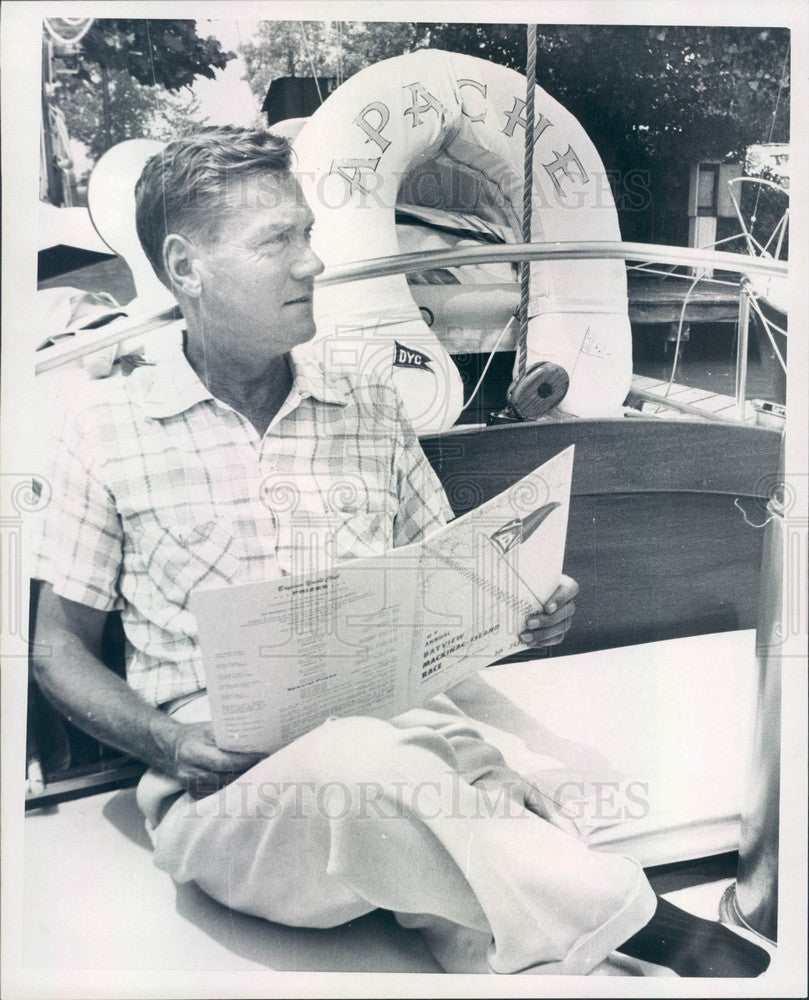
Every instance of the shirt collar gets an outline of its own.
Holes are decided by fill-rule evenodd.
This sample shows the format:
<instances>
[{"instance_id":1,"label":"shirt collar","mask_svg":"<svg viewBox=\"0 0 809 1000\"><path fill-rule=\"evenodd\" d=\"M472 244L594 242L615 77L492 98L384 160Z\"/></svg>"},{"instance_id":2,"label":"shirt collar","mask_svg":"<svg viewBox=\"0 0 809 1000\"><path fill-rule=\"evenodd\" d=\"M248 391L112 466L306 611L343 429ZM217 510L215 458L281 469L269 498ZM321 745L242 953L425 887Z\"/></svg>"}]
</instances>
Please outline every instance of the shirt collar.
<instances>
[{"instance_id":1,"label":"shirt collar","mask_svg":"<svg viewBox=\"0 0 809 1000\"><path fill-rule=\"evenodd\" d=\"M342 405L347 405L346 379L340 372L327 369L325 365L315 357L310 348L294 348L289 355L293 382L292 391L298 393L303 398L312 397L321 402Z\"/></svg>"},{"instance_id":2,"label":"shirt collar","mask_svg":"<svg viewBox=\"0 0 809 1000\"><path fill-rule=\"evenodd\" d=\"M146 391L145 404L149 416L155 418L166 418L179 415L200 402L214 399L213 395L199 378L189 363L183 351L182 339L178 337L176 343L162 353L152 369L153 378ZM345 378L338 372L328 371L323 364L307 351L295 348L289 355L291 372L293 379L291 394L301 399L310 397L322 402L340 405L347 405Z\"/></svg>"}]
</instances>

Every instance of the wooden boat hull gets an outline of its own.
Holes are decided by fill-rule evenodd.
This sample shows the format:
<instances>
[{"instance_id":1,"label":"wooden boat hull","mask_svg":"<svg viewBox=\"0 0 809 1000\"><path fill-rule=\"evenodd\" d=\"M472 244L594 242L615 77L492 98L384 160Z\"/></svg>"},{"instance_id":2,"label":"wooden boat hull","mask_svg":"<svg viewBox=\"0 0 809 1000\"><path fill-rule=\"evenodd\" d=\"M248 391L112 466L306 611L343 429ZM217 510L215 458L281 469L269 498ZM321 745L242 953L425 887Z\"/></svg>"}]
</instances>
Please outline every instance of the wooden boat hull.
<instances>
[{"instance_id":1,"label":"wooden boat hull","mask_svg":"<svg viewBox=\"0 0 809 1000\"><path fill-rule=\"evenodd\" d=\"M581 586L574 624L561 652L572 653L685 636L755 627L762 533L746 524L734 501L738 499L754 523L777 479L780 434L772 430L742 425L618 418L551 423L529 423L482 428L467 427L422 439L423 447L443 483L457 515L485 501L570 444L576 447L565 569Z\"/></svg>"}]
</instances>

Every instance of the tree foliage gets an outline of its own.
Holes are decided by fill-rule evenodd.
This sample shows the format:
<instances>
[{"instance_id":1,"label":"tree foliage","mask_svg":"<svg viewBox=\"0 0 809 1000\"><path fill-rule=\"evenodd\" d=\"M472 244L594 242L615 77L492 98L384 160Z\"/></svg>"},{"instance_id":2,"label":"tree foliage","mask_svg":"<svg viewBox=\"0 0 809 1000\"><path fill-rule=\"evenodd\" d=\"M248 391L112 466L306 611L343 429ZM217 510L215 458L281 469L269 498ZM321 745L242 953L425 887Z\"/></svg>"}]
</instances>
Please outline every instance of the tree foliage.
<instances>
[{"instance_id":1,"label":"tree foliage","mask_svg":"<svg viewBox=\"0 0 809 1000\"><path fill-rule=\"evenodd\" d=\"M703 160L740 159L747 144L789 140L789 33L786 29L676 26L539 25L538 32L537 82L581 121L619 189L617 199L624 238L683 243L686 239L689 166ZM262 100L273 78L293 75L346 77L373 62L426 46L469 54L526 72L526 27L512 24L310 22L280 21L263 23L254 41L242 47L253 92ZM635 199L620 198L620 187L630 172L641 172L647 196L642 205Z\"/></svg>"},{"instance_id":2,"label":"tree foliage","mask_svg":"<svg viewBox=\"0 0 809 1000\"><path fill-rule=\"evenodd\" d=\"M619 187L630 171L643 171L648 195L643 206L617 198L624 238L684 243L689 166L701 160L739 159L749 143L789 141L789 33L787 29L674 26L539 25L538 32L537 82L581 121ZM217 39L198 37L194 20L97 19L81 42L82 77L59 84L59 101L67 115L70 133L88 143L94 157L119 139L177 129L198 114L192 103L175 95L199 76L212 78L234 55L223 51ZM459 23L271 21L262 23L254 39L241 47L252 91L262 101L272 79L282 76L330 76L342 81L372 63L424 47L463 52L525 72L526 30L524 25Z\"/></svg>"},{"instance_id":3,"label":"tree foliage","mask_svg":"<svg viewBox=\"0 0 809 1000\"><path fill-rule=\"evenodd\" d=\"M632 169L647 173L649 197L644 208L623 211L621 220L624 237L683 242L689 167L698 161L740 159L747 144L789 141L789 34L788 29L670 26L559 25L538 27L537 83L577 117L597 147L607 168L618 180ZM474 55L526 72L526 28L522 25L430 24L429 45Z\"/></svg>"},{"instance_id":4,"label":"tree foliage","mask_svg":"<svg viewBox=\"0 0 809 1000\"><path fill-rule=\"evenodd\" d=\"M107 73L108 128L105 124L105 112L100 80L95 72L86 78L59 89L57 101L65 116L70 136L88 146L88 157L95 162L109 147L128 139L139 138L152 138L166 141L173 136L203 123L198 101L193 96L173 95L158 87L143 86L122 69Z\"/></svg>"},{"instance_id":5,"label":"tree foliage","mask_svg":"<svg viewBox=\"0 0 809 1000\"><path fill-rule=\"evenodd\" d=\"M87 146L89 158L95 160L113 145L126 139L145 137L163 139L201 123L199 105L191 92L181 94L198 76L213 78L236 54L223 51L217 38L197 36L195 21L140 19L96 19L79 43L79 70L76 76L61 77L51 89L51 95L64 113L69 134Z\"/></svg>"},{"instance_id":6,"label":"tree foliage","mask_svg":"<svg viewBox=\"0 0 809 1000\"><path fill-rule=\"evenodd\" d=\"M80 43L84 60L111 71L124 71L142 85L162 87L171 92L190 86L199 75L213 80L217 69L224 69L230 59L235 58L235 53L223 51L219 41L213 37L200 38L196 31L196 22L192 20L130 19L97 19Z\"/></svg>"},{"instance_id":7,"label":"tree foliage","mask_svg":"<svg viewBox=\"0 0 809 1000\"><path fill-rule=\"evenodd\" d=\"M239 47L247 68L247 79L256 98L263 100L273 79L290 76L321 76L332 77L341 82L365 67L379 61L423 47L427 42L427 29L408 22L323 22L275 21L262 23L253 41Z\"/></svg>"}]
</instances>

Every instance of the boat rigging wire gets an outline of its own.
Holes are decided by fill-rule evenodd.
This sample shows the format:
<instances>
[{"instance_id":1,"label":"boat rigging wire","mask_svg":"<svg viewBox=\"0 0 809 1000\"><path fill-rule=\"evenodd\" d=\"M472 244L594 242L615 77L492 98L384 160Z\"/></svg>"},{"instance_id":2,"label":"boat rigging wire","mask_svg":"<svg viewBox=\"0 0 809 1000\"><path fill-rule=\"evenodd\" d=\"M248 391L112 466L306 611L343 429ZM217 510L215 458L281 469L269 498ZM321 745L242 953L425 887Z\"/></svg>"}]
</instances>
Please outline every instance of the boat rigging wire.
<instances>
[{"instance_id":1,"label":"boat rigging wire","mask_svg":"<svg viewBox=\"0 0 809 1000\"><path fill-rule=\"evenodd\" d=\"M304 21L299 21L301 32L309 61L312 74L317 91L321 106L324 101L311 50L305 28Z\"/></svg>"},{"instance_id":2,"label":"boat rigging wire","mask_svg":"<svg viewBox=\"0 0 809 1000\"><path fill-rule=\"evenodd\" d=\"M250 67L248 61L243 54L244 46L238 18L234 22L239 43L239 48L243 61L248 84L253 102L255 107L257 117L261 115L261 108L259 104L258 96L253 85L253 80L251 76Z\"/></svg>"},{"instance_id":3,"label":"boat rigging wire","mask_svg":"<svg viewBox=\"0 0 809 1000\"><path fill-rule=\"evenodd\" d=\"M779 221L774 228L769 238L763 248L765 253L777 259L780 259L780 255L784 240L789 216L788 210L786 210ZM777 240L774 252L770 253L769 248L777 235Z\"/></svg>"},{"instance_id":4,"label":"boat rigging wire","mask_svg":"<svg viewBox=\"0 0 809 1000\"><path fill-rule=\"evenodd\" d=\"M765 317L758 303L758 297L752 289L746 288L745 290L752 306L759 318L769 339L780 365L786 374L786 363L777 345L772 333L773 330L785 336L788 336L787 331L783 329L773 322Z\"/></svg>"},{"instance_id":5,"label":"boat rigging wire","mask_svg":"<svg viewBox=\"0 0 809 1000\"><path fill-rule=\"evenodd\" d=\"M667 398L674 383L680 353L685 314L688 303L693 292L700 280L737 287L737 283L720 281L716 279L709 278L704 274L699 274L693 280L684 297L680 313L675 344L671 374L663 396ZM699 249L712 249L724 243L731 242L745 235L745 233L739 233L702 245ZM667 277L690 278L690 276L678 274L671 270L667 271L646 271L648 265L640 264L631 269L644 272L661 274ZM779 360L783 364L780 353L771 335L769 335ZM762 320L764 319L758 306L754 303L755 308ZM744 287L742 293L748 294L752 302L752 294ZM656 407L655 413L660 412L660 407ZM764 320L766 326L768 321Z\"/></svg>"},{"instance_id":6,"label":"boat rigging wire","mask_svg":"<svg viewBox=\"0 0 809 1000\"><path fill-rule=\"evenodd\" d=\"M650 264L629 265L628 270L659 275L667 277L685 278L690 280L691 276L676 273L673 269L679 265L672 265L670 269L665 271L659 270L653 270ZM743 231L702 245L697 249L704 250L713 249L723 244L747 237L747 233ZM735 286L736 282L729 282L703 276L703 281L719 284L731 285ZM778 259L772 255L766 253L766 248L761 248L769 258ZM768 244L772 239L772 235Z\"/></svg>"},{"instance_id":7,"label":"boat rigging wire","mask_svg":"<svg viewBox=\"0 0 809 1000\"><path fill-rule=\"evenodd\" d=\"M788 336L788 331L782 328L777 324L770 320L766 320L767 326L784 336ZM764 297L759 295L751 289L748 289L748 292L752 298L751 300L756 307L757 311L761 315L760 309L757 305L758 299Z\"/></svg>"},{"instance_id":8,"label":"boat rigging wire","mask_svg":"<svg viewBox=\"0 0 809 1000\"><path fill-rule=\"evenodd\" d=\"M640 273L691 281L692 276L687 274L682 274L672 270L662 270L646 265L641 264L637 265L629 265L626 270ZM737 287L737 282L714 278L708 278L707 276L703 278L703 282L716 285L720 285L728 287Z\"/></svg>"},{"instance_id":9,"label":"boat rigging wire","mask_svg":"<svg viewBox=\"0 0 809 1000\"><path fill-rule=\"evenodd\" d=\"M772 140L777 114L785 81L785 77L790 51L790 44L788 39L779 81L779 88L777 94L767 141L768 145ZM751 236L756 223L759 200L761 189L757 188L756 198L751 218L750 232Z\"/></svg>"},{"instance_id":10,"label":"boat rigging wire","mask_svg":"<svg viewBox=\"0 0 809 1000\"><path fill-rule=\"evenodd\" d=\"M693 278L692 282L687 291L682 304L679 319L671 374L663 396L667 398L674 383L678 363L681 344L685 313L690 297L696 286L702 279L704 275L698 274ZM660 411L660 406L654 412L656 413Z\"/></svg>"},{"instance_id":11,"label":"boat rigging wire","mask_svg":"<svg viewBox=\"0 0 809 1000\"><path fill-rule=\"evenodd\" d=\"M679 319L671 375L663 396L667 398L674 383L680 352L686 307L692 293L700 281L709 280L705 275L697 275L687 291L682 306ZM757 302L757 297L753 291L745 282L740 285L740 293L747 296L763 325L779 362L785 372L786 365L772 334L771 328L786 336L787 332L768 320L764 315ZM740 238L745 233L740 233L704 245L699 249L709 249ZM680 277L688 277L685 275L679 275L669 272L669 276ZM642 270L645 265L639 265L637 270ZM774 236L771 235L768 246ZM727 281L722 284L732 284ZM783 218L778 226L784 222ZM660 407L654 412L659 412Z\"/></svg>"}]
</instances>

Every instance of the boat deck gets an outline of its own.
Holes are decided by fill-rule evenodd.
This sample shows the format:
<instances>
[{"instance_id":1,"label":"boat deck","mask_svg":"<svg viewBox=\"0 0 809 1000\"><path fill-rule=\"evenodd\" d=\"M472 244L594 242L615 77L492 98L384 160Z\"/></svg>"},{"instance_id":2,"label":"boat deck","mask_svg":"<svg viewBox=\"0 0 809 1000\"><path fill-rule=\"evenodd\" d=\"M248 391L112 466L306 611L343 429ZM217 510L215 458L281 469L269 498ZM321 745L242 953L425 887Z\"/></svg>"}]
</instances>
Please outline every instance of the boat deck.
<instances>
[{"instance_id":1,"label":"boat deck","mask_svg":"<svg viewBox=\"0 0 809 1000\"><path fill-rule=\"evenodd\" d=\"M500 747L510 765L550 792L574 781L596 789L603 780L619 790L609 798L611 806L630 805L627 782L641 782L647 790L645 811L616 808L610 817L584 811L579 830L596 849L632 855L647 867L728 856L738 845L744 735L755 696L754 631L746 630L496 666L453 690L453 698ZM94 970L152 972L183 971L440 972L418 933L401 929L388 913L376 912L330 931L283 927L230 910L210 899L193 884L177 886L155 866L132 788L93 796L33 812L25 820L24 904L20 932L24 967L66 977ZM695 885L696 879L657 883L658 891L688 886L668 896L690 910L715 919L728 865L717 864L711 884ZM615 975L672 975L666 970L615 957L597 973Z\"/></svg>"},{"instance_id":2,"label":"boat deck","mask_svg":"<svg viewBox=\"0 0 809 1000\"><path fill-rule=\"evenodd\" d=\"M630 395L630 402L636 398L643 402L643 414L648 415L663 415L670 417L678 411L673 407L666 407L664 402L657 403L657 398L694 409L692 416L736 421L740 420L736 401L734 397L704 389L641 375L633 374ZM742 422L754 424L756 420L756 412L751 401L747 399Z\"/></svg>"}]
</instances>

